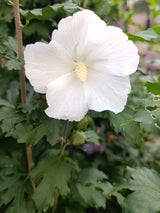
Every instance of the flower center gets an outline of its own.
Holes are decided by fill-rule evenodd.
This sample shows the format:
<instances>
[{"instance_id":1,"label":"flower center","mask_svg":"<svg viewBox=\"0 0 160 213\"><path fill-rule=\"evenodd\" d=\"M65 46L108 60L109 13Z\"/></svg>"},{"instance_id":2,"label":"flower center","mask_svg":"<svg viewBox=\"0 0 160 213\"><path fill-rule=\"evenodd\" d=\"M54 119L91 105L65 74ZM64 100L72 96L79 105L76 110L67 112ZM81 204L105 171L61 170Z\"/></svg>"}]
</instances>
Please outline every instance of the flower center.
<instances>
[{"instance_id":1,"label":"flower center","mask_svg":"<svg viewBox=\"0 0 160 213\"><path fill-rule=\"evenodd\" d=\"M76 63L75 70L77 78L82 82L85 82L87 77L87 72L88 74L87 70L87 66L83 63L79 62L81 63Z\"/></svg>"}]
</instances>

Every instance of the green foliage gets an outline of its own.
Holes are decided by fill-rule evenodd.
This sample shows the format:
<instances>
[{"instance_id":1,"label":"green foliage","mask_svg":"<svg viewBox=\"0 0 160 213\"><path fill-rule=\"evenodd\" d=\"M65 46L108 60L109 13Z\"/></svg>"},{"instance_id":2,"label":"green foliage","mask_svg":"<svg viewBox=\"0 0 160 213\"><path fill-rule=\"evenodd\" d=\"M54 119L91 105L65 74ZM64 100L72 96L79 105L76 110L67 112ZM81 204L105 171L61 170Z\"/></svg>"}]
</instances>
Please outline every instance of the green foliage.
<instances>
[{"instance_id":1,"label":"green foliage","mask_svg":"<svg viewBox=\"0 0 160 213\"><path fill-rule=\"evenodd\" d=\"M130 189L133 192L127 196L124 202L123 208L123 212L128 213L143 213L141 212L148 213L155 213L160 210L160 176L158 172L145 168L138 168L132 169L134 168L128 168L129 175L128 173L129 178L128 179L124 179L122 183L118 186L117 185L118 190L126 189Z\"/></svg>"},{"instance_id":2,"label":"green foliage","mask_svg":"<svg viewBox=\"0 0 160 213\"><path fill-rule=\"evenodd\" d=\"M160 82L153 83L149 82L148 81L145 85L147 88L147 92L150 92L155 95L159 95L160 93Z\"/></svg>"},{"instance_id":3,"label":"green foliage","mask_svg":"<svg viewBox=\"0 0 160 213\"><path fill-rule=\"evenodd\" d=\"M25 165L23 161L24 160L22 154L17 151L22 151L22 149L20 150L15 151L10 143L10 147L12 147L12 151L11 156L7 155L2 148L0 154L0 174L1 178L0 185L1 198L1 202L0 206L5 205L7 206L5 212L10 213L15 213L13 212L21 213L19 212L30 213L34 213L34 207L33 202L31 199L32 190L29 178L27 176L26 178L27 171L25 171ZM3 146L5 147L4 143Z\"/></svg>"},{"instance_id":4,"label":"green foliage","mask_svg":"<svg viewBox=\"0 0 160 213\"><path fill-rule=\"evenodd\" d=\"M40 140L41 139L45 136L47 137L47 142L48 140L49 144L53 146L54 145L60 140L60 138L62 131L61 132L62 125L61 121L49 118L48 119L45 115L44 117L41 122L41 123L31 130L28 134L28 141L30 145L34 145L38 143Z\"/></svg>"},{"instance_id":5,"label":"green foliage","mask_svg":"<svg viewBox=\"0 0 160 213\"><path fill-rule=\"evenodd\" d=\"M58 4L50 5L42 9L36 9L25 11L21 9L20 11L21 15L25 16L27 24L29 24L29 22L33 19L47 20L50 19L50 18L55 16L55 14L61 11L63 12L66 11L72 13L76 11L78 9L80 9L80 7L76 4L69 2L64 2L66 3Z\"/></svg>"},{"instance_id":6,"label":"green foliage","mask_svg":"<svg viewBox=\"0 0 160 213\"><path fill-rule=\"evenodd\" d=\"M104 180L108 179L107 178L107 176L101 171L95 168L87 168L82 170L78 173L78 177L74 180L74 184L72 185L71 186L71 192L72 198L74 202L79 202L82 206L87 207L93 207L97 208L101 207L105 208L106 204L106 198L108 195L110 191L110 184Z\"/></svg>"},{"instance_id":7,"label":"green foliage","mask_svg":"<svg viewBox=\"0 0 160 213\"><path fill-rule=\"evenodd\" d=\"M135 34L133 34L127 33L128 36L130 40L137 41L150 41L151 39L155 39L160 37L160 28L159 26L155 26L155 27L147 29L147 30L139 32Z\"/></svg>"},{"instance_id":8,"label":"green foliage","mask_svg":"<svg viewBox=\"0 0 160 213\"><path fill-rule=\"evenodd\" d=\"M39 213L44 212L50 207L52 207L55 201L55 192L58 188L60 195L64 196L68 194L69 192L68 182L70 178L71 172L71 166L65 159L65 158L54 155L54 152L52 152L47 154L47 156L43 156L43 159L39 161L38 165L32 170L31 175L31 176L36 183L36 188L33 195L33 199L34 199Z\"/></svg>"}]
</instances>

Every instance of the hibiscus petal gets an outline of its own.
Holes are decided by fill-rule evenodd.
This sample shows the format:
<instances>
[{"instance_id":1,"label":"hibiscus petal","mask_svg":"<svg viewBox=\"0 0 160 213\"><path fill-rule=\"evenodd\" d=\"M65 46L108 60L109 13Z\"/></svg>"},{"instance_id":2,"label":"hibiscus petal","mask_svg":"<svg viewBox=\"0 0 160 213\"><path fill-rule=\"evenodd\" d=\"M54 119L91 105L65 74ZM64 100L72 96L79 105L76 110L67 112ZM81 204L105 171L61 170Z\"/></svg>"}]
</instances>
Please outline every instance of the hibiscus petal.
<instances>
[{"instance_id":1,"label":"hibiscus petal","mask_svg":"<svg viewBox=\"0 0 160 213\"><path fill-rule=\"evenodd\" d=\"M105 75L104 73L100 72L92 71L92 75L88 76L87 82L84 85L84 90L88 105L88 108L97 111L101 112L99 111L109 110L114 112L117 113L121 112L126 104L127 100L127 96L131 89L129 78L128 76L124 76L122 77L113 75Z\"/></svg>"},{"instance_id":2,"label":"hibiscus petal","mask_svg":"<svg viewBox=\"0 0 160 213\"><path fill-rule=\"evenodd\" d=\"M74 74L67 74L63 76L50 83L47 87L47 92L46 94L47 102L49 106L45 111L48 116L54 118L67 120L74 121L72 120L78 121L82 119L84 117L88 110L82 84L79 80L77 80Z\"/></svg>"},{"instance_id":3,"label":"hibiscus petal","mask_svg":"<svg viewBox=\"0 0 160 213\"><path fill-rule=\"evenodd\" d=\"M27 45L25 51L24 50L25 66L25 72L27 77L34 88L36 92L45 93L46 91L46 86L52 81L58 77L73 71L73 64L72 60L63 47L63 46L56 42L51 41L49 44L41 43L43 42L38 42L34 44Z\"/></svg>"},{"instance_id":4,"label":"hibiscus petal","mask_svg":"<svg viewBox=\"0 0 160 213\"><path fill-rule=\"evenodd\" d=\"M135 72L137 68L139 61L138 49L137 48L133 43L132 41L126 40L125 36L123 38L123 34L126 35L121 32L122 36L117 35L115 36L117 29L115 30L113 26L111 29L113 30L112 35L113 37L108 40L107 40L101 44L97 44L89 43L88 44L86 48L85 56L87 59L86 63L91 70L93 69L98 71L102 71L106 73L122 76L131 74Z\"/></svg>"},{"instance_id":5,"label":"hibiscus petal","mask_svg":"<svg viewBox=\"0 0 160 213\"><path fill-rule=\"evenodd\" d=\"M61 20L58 25L58 30L54 30L52 35L52 39L61 43L72 56L73 57L75 57L75 52L77 56L78 59L80 57L85 47L85 45L88 41L92 42L97 43L105 41L107 35L106 34L106 23L99 18L94 12L88 10L84 10L76 13L74 15Z\"/></svg>"}]
</instances>

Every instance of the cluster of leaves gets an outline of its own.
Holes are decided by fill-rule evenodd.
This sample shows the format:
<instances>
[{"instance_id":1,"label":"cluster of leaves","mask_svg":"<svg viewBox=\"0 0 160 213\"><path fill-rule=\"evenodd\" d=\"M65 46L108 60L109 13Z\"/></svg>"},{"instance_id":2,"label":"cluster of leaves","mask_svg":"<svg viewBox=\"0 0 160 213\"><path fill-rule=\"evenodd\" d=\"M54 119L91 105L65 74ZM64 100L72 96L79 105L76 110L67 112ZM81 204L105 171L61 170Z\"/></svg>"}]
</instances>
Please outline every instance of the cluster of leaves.
<instances>
[{"instance_id":1,"label":"cluster of leaves","mask_svg":"<svg viewBox=\"0 0 160 213\"><path fill-rule=\"evenodd\" d=\"M0 53L1 72L0 77L0 138L1 142L0 159L0 212L5 213L42 213L46 212L71 213L102 213L107 212L144 213L155 213L160 211L160 168L159 146L160 110L160 79L159 73L144 73L140 67L138 72L132 76L132 90L125 110L117 115L107 111L100 113L89 111L87 116L79 122L70 123L67 134L67 139L64 145L65 151L63 156L61 144L65 122L47 117L44 112L46 102L44 97L34 92L30 85L26 83L27 104L22 104L20 100L20 92L18 78L18 72L22 67L22 62L17 59L17 46L15 37L13 14L11 5L7 5L3 0L0 12L0 30L1 34ZM38 39L48 39L47 34L56 27L59 19L79 10L83 5L83 1L51 1L37 1L24 0L20 12L24 27L24 43L31 43ZM131 21L132 12L128 10L122 11L127 2L121 0L103 1L92 0L88 2L88 7L96 12L109 23L113 23L122 18ZM134 35L128 34L129 38L134 41L149 42L160 38L160 26L155 26ZM88 156L82 145L92 142L98 146L103 144L106 148L103 153L94 153ZM32 146L34 165L32 170L28 172L27 160L25 150L25 145ZM155 1L148 1L152 10L152 6L157 5ZM110 18L112 13L112 19L106 19L107 15Z\"/></svg>"}]
</instances>

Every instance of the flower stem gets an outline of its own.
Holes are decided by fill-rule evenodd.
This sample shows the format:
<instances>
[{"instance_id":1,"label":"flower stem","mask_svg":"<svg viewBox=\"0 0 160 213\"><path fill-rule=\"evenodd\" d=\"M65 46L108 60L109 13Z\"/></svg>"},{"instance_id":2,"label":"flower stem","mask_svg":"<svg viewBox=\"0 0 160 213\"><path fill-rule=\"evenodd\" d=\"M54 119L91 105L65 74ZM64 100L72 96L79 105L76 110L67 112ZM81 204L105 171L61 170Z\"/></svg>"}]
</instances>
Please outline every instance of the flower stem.
<instances>
[{"instance_id":1,"label":"flower stem","mask_svg":"<svg viewBox=\"0 0 160 213\"><path fill-rule=\"evenodd\" d=\"M55 202L52 209L52 213L54 213L56 209L58 204L59 194L59 189L57 187L55 194Z\"/></svg>"},{"instance_id":2,"label":"flower stem","mask_svg":"<svg viewBox=\"0 0 160 213\"><path fill-rule=\"evenodd\" d=\"M23 48L22 35L22 31L23 25L21 23L19 11L19 0L13 0L13 2L14 18L15 22L16 34L18 50L17 55L18 59L23 63ZM24 65L23 67L19 72L20 92L21 90L21 102L25 104L26 102L26 87L25 80ZM29 148L26 144L26 151L28 166L28 172L32 168L34 164L32 156L32 151L30 146ZM31 179L31 183L34 191L35 188L35 185L33 181ZM28 116L26 116L26 119L28 119Z\"/></svg>"},{"instance_id":3,"label":"flower stem","mask_svg":"<svg viewBox=\"0 0 160 213\"><path fill-rule=\"evenodd\" d=\"M64 154L65 146L66 139L67 133L69 123L68 119L65 123L64 131L63 135L61 139L61 149L60 147L61 155L63 155Z\"/></svg>"},{"instance_id":4,"label":"flower stem","mask_svg":"<svg viewBox=\"0 0 160 213\"><path fill-rule=\"evenodd\" d=\"M89 0L84 0L83 7L86 8L88 4Z\"/></svg>"}]
</instances>

